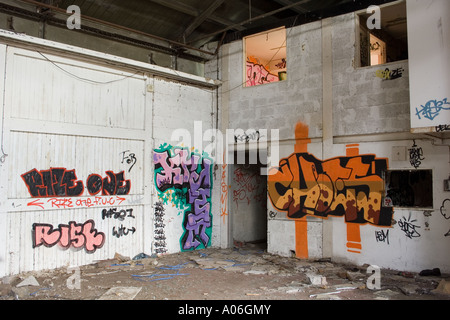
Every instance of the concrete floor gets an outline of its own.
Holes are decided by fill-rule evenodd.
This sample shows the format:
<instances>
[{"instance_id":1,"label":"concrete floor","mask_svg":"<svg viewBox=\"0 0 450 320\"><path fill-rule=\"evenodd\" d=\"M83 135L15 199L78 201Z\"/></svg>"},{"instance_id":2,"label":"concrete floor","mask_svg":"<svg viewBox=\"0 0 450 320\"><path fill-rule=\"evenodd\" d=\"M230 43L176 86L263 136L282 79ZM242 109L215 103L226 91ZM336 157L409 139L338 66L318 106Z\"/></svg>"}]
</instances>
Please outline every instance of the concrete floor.
<instances>
[{"instance_id":1,"label":"concrete floor","mask_svg":"<svg viewBox=\"0 0 450 320\"><path fill-rule=\"evenodd\" d=\"M263 248L256 245L247 245L230 249L218 249L214 248L131 261L126 257L117 255L117 259L103 261L73 270L64 268L41 272L32 272L2 279L0 286L0 300L193 300L247 300L364 300L450 300L450 296L435 290L443 280L450 281L450 275L426 276L389 270L381 270L380 283L382 288L370 291L367 287L370 275L367 271L367 266L355 266L338 264L327 261L307 261L268 254Z\"/></svg>"}]
</instances>

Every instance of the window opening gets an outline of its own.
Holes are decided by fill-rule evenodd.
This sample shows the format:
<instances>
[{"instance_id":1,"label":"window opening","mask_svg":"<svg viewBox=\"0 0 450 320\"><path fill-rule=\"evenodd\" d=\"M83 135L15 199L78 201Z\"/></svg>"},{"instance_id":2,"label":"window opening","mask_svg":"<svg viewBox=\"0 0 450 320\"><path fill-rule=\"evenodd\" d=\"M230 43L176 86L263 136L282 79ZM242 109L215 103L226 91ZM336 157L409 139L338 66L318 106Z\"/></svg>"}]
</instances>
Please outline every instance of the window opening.
<instances>
[{"instance_id":1,"label":"window opening","mask_svg":"<svg viewBox=\"0 0 450 320\"><path fill-rule=\"evenodd\" d=\"M386 172L386 197L391 200L391 205L395 207L414 208L433 208L433 185L432 170L393 170Z\"/></svg>"},{"instance_id":2,"label":"window opening","mask_svg":"<svg viewBox=\"0 0 450 320\"><path fill-rule=\"evenodd\" d=\"M408 59L407 24L406 2L404 1L393 5L381 7L381 29L367 29L367 21L370 17L370 14L364 13L359 15L359 24L360 28L359 32L360 40L360 66L362 67L379 65Z\"/></svg>"}]
</instances>

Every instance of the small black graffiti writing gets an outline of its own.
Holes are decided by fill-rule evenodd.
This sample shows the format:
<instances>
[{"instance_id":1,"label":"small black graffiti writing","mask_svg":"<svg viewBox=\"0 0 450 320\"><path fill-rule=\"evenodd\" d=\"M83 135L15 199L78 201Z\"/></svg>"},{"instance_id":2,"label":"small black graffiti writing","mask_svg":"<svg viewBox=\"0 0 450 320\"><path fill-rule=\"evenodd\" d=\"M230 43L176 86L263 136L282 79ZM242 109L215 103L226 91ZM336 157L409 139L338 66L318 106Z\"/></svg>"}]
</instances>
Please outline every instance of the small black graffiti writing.
<instances>
[{"instance_id":1,"label":"small black graffiti writing","mask_svg":"<svg viewBox=\"0 0 450 320\"><path fill-rule=\"evenodd\" d=\"M402 68L398 68L394 70L389 70L391 69L387 68L384 70L381 69L376 71L376 76L384 80L394 80L402 77L404 69Z\"/></svg>"},{"instance_id":2,"label":"small black graffiti writing","mask_svg":"<svg viewBox=\"0 0 450 320\"><path fill-rule=\"evenodd\" d=\"M398 220L398 225L408 238L412 239L413 238L417 238L421 236L417 231L416 229L421 227L414 224L414 223L418 221L415 219L411 220L411 215L410 215L407 220L404 216L399 222Z\"/></svg>"},{"instance_id":3,"label":"small black graffiti writing","mask_svg":"<svg viewBox=\"0 0 450 320\"><path fill-rule=\"evenodd\" d=\"M430 120L434 120L437 116L439 116L441 111L444 110L450 110L450 103L446 97L445 99L444 99L440 101L436 100L432 100L428 101L425 105L421 105L421 109L417 108L416 109L416 115L421 121L422 117L423 117Z\"/></svg>"},{"instance_id":4,"label":"small black graffiti writing","mask_svg":"<svg viewBox=\"0 0 450 320\"><path fill-rule=\"evenodd\" d=\"M419 148L414 141L414 143L411 149L409 149L410 158L410 162L412 166L416 169L418 169L420 166L422 162L420 162L426 159L422 156L424 155L423 150L420 146Z\"/></svg>"},{"instance_id":5,"label":"small black graffiti writing","mask_svg":"<svg viewBox=\"0 0 450 320\"><path fill-rule=\"evenodd\" d=\"M124 162L130 166L128 170L128 172L130 172L132 168L133 168L137 161L137 159L135 155L135 153L131 153L130 150L128 150L120 153L122 157L121 161L122 165Z\"/></svg>"},{"instance_id":6,"label":"small black graffiti writing","mask_svg":"<svg viewBox=\"0 0 450 320\"><path fill-rule=\"evenodd\" d=\"M386 232L383 230L379 230L381 231L375 231L375 237L377 242L387 242L385 243L389 244L389 230L386 230Z\"/></svg>"},{"instance_id":7,"label":"small black graffiti writing","mask_svg":"<svg viewBox=\"0 0 450 320\"><path fill-rule=\"evenodd\" d=\"M165 227L164 220L165 210L162 202L158 201L155 205L155 220L154 227L155 225L154 237L155 243L154 241L155 252L158 253L166 253L167 251L165 239L166 241L166 239L164 227Z\"/></svg>"},{"instance_id":8,"label":"small black graffiti writing","mask_svg":"<svg viewBox=\"0 0 450 320\"><path fill-rule=\"evenodd\" d=\"M450 199L445 199L447 200L444 200L441 207L440 208L440 212L443 217L448 220L449 218L450 220L450 212L447 212L447 208L449 208L450 210Z\"/></svg>"},{"instance_id":9,"label":"small black graffiti writing","mask_svg":"<svg viewBox=\"0 0 450 320\"><path fill-rule=\"evenodd\" d=\"M235 138L235 143L240 142L245 142L247 143L251 141L259 141L261 137L262 139L264 136L258 131L260 130L257 130L253 132L247 132L243 134L239 134L235 135L234 140Z\"/></svg>"},{"instance_id":10,"label":"small black graffiti writing","mask_svg":"<svg viewBox=\"0 0 450 320\"><path fill-rule=\"evenodd\" d=\"M110 209L103 209L102 212L102 219L105 220L105 218L112 218L116 219L120 221L124 221L126 217L132 218L136 218L133 215L133 209L121 209L120 211L116 208L112 208Z\"/></svg>"},{"instance_id":11,"label":"small black graffiti writing","mask_svg":"<svg viewBox=\"0 0 450 320\"><path fill-rule=\"evenodd\" d=\"M273 219L277 216L277 212L275 212L271 210L270 212L269 210L269 216L272 220Z\"/></svg>"},{"instance_id":12,"label":"small black graffiti writing","mask_svg":"<svg viewBox=\"0 0 450 320\"><path fill-rule=\"evenodd\" d=\"M127 228L122 225L116 229L116 227L113 227L112 231L112 235L118 238L129 235L130 233L133 234L136 232L136 228L135 227L129 228Z\"/></svg>"},{"instance_id":13,"label":"small black graffiti writing","mask_svg":"<svg viewBox=\"0 0 450 320\"><path fill-rule=\"evenodd\" d=\"M436 132L437 132L440 133L438 132L450 131L450 125L446 124L448 125L440 125L435 127Z\"/></svg>"}]
</instances>

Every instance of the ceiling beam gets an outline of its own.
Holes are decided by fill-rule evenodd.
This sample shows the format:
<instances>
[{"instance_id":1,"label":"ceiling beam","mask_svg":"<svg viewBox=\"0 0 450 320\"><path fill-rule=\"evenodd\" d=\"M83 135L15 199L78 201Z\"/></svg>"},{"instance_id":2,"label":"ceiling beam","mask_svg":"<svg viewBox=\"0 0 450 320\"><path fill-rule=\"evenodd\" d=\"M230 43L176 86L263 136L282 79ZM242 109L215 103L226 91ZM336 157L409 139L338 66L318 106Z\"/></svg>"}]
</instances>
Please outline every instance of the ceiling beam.
<instances>
[{"instance_id":1,"label":"ceiling beam","mask_svg":"<svg viewBox=\"0 0 450 320\"><path fill-rule=\"evenodd\" d=\"M182 36L184 41L198 26L199 26L206 20L207 20L210 15L220 6L222 5L225 0L215 0L209 7L198 15L191 24L187 27Z\"/></svg>"},{"instance_id":2,"label":"ceiling beam","mask_svg":"<svg viewBox=\"0 0 450 320\"><path fill-rule=\"evenodd\" d=\"M301 14L309 12L309 10L304 8L304 7L300 5L297 5L293 7L290 9L296 12ZM278 3L284 6L287 6L292 4L293 3L292 0L274 0ZM307 2L309 2L308 0Z\"/></svg>"},{"instance_id":3,"label":"ceiling beam","mask_svg":"<svg viewBox=\"0 0 450 320\"><path fill-rule=\"evenodd\" d=\"M197 9L194 8L179 1L171 0L170 1L166 0L149 0L152 2L171 9L197 18L200 14ZM228 20L214 14L210 14L206 19L225 26L229 26L234 25L234 22ZM246 29L241 26L236 26L234 29L238 31L242 31Z\"/></svg>"},{"instance_id":4,"label":"ceiling beam","mask_svg":"<svg viewBox=\"0 0 450 320\"><path fill-rule=\"evenodd\" d=\"M273 16L274 15L285 10L290 9L293 7L303 4L309 1L310 0L302 0L295 2L270 12L264 13L256 17L248 19L239 23L229 26L228 27L223 29L201 37L192 41L188 42L191 43L195 43L201 40L213 37L214 36L223 33L236 27L237 26L242 26L252 22L258 20Z\"/></svg>"}]
</instances>

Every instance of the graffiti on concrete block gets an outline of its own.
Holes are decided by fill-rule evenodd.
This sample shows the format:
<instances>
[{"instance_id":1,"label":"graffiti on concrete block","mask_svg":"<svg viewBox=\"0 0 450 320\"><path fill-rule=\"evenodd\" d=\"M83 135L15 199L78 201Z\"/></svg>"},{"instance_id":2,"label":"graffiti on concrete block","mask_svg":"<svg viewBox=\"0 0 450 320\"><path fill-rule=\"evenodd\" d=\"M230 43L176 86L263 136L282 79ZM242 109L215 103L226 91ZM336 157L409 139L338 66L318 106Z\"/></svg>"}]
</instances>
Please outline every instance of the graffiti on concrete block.
<instances>
[{"instance_id":1,"label":"graffiti on concrete block","mask_svg":"<svg viewBox=\"0 0 450 320\"><path fill-rule=\"evenodd\" d=\"M318 159L308 151L308 144L312 141L309 137L309 127L300 122L296 126L295 133L296 141L293 155L279 161L279 167L272 168L268 178L268 190L269 198L274 208L281 212L287 212L287 217L295 220L295 251L297 257L304 259L309 258L308 245L308 226L307 215L326 219L331 216L345 217L347 232L347 252L360 254L362 247L361 242L360 225L367 224L384 227L391 227L394 207L385 207L383 199L385 195L385 189L383 175L388 168L388 160L371 154L359 155L359 144L346 145L346 156L338 157L323 161Z\"/></svg>"},{"instance_id":2,"label":"graffiti on concrete block","mask_svg":"<svg viewBox=\"0 0 450 320\"><path fill-rule=\"evenodd\" d=\"M394 70L389 70L391 69L387 68L384 70L381 69L376 71L376 77L380 78L384 80L393 80L401 78L403 75L404 68L398 68Z\"/></svg>"},{"instance_id":3,"label":"graffiti on concrete block","mask_svg":"<svg viewBox=\"0 0 450 320\"><path fill-rule=\"evenodd\" d=\"M281 211L287 211L289 218L301 218L307 215L322 217L335 216L345 216L345 222L363 224L368 223L380 226L390 226L394 209L383 207L384 183L382 176L383 171L387 170L387 160L378 158L374 155L362 155L346 157L340 157L322 161L308 153L296 153L285 159L281 159L277 174L269 176L268 190L270 199L275 208Z\"/></svg>"},{"instance_id":4,"label":"graffiti on concrete block","mask_svg":"<svg viewBox=\"0 0 450 320\"><path fill-rule=\"evenodd\" d=\"M180 246L183 251L206 248L210 245L212 228L211 200L212 182L212 161L205 152L202 155L191 152L186 148L175 147L165 144L158 149L154 150L153 157L155 168L155 183L156 187L159 192L159 197L167 204L170 200L173 205L180 209L184 209L184 218L183 223L184 233L180 239Z\"/></svg>"},{"instance_id":5,"label":"graffiti on concrete block","mask_svg":"<svg viewBox=\"0 0 450 320\"><path fill-rule=\"evenodd\" d=\"M98 249L102 247L105 241L105 234L96 230L94 220L89 220L82 224L72 221L67 225L60 224L57 229L50 224L43 224L37 223L33 224L32 231L33 249L43 245L50 248L58 244L65 249L72 247L78 249L84 248L89 253L93 253Z\"/></svg>"}]
</instances>

